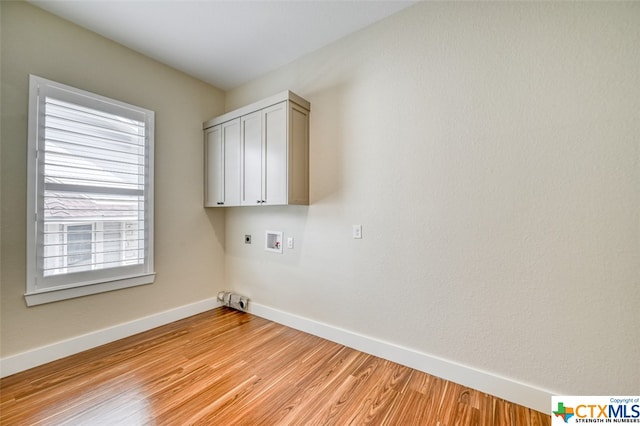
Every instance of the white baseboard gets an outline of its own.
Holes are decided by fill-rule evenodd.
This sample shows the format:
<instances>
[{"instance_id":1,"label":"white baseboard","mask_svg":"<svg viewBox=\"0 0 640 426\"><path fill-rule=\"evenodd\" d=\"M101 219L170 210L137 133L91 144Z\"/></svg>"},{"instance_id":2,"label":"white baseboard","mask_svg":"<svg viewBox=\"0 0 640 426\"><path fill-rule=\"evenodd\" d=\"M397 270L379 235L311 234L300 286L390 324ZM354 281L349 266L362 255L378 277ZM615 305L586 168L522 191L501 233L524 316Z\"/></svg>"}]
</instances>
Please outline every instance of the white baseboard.
<instances>
[{"instance_id":1,"label":"white baseboard","mask_svg":"<svg viewBox=\"0 0 640 426\"><path fill-rule=\"evenodd\" d=\"M4 377L71 355L142 332L163 325L222 306L215 297L162 312L104 329L48 345L0 359L0 377Z\"/></svg>"},{"instance_id":2,"label":"white baseboard","mask_svg":"<svg viewBox=\"0 0 640 426\"><path fill-rule=\"evenodd\" d=\"M489 394L514 403L525 406L544 413L548 413L553 393L530 385L454 362L349 331L262 305L254 302L249 302L249 312L253 314L264 318L326 339L415 369Z\"/></svg>"},{"instance_id":3,"label":"white baseboard","mask_svg":"<svg viewBox=\"0 0 640 426\"><path fill-rule=\"evenodd\" d=\"M262 305L251 301L249 305L249 313L326 339L445 379L545 413L549 411L552 392L541 389L507 378L403 347ZM97 331L0 359L0 377L4 377L92 348L200 313L222 306L215 298L211 298Z\"/></svg>"}]
</instances>

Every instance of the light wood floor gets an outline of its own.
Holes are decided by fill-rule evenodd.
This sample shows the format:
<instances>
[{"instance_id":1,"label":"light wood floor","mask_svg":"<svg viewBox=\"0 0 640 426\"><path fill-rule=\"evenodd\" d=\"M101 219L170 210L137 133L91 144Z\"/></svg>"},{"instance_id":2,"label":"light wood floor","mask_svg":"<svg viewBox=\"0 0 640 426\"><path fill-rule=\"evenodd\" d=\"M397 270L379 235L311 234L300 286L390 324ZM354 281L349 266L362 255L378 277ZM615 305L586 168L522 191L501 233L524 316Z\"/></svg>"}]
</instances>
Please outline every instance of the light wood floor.
<instances>
[{"instance_id":1,"label":"light wood floor","mask_svg":"<svg viewBox=\"0 0 640 426\"><path fill-rule=\"evenodd\" d=\"M370 355L280 325L258 317L223 308L214 310L17 374L0 380L0 424L7 425L362 425L550 425L550 416Z\"/></svg>"}]
</instances>

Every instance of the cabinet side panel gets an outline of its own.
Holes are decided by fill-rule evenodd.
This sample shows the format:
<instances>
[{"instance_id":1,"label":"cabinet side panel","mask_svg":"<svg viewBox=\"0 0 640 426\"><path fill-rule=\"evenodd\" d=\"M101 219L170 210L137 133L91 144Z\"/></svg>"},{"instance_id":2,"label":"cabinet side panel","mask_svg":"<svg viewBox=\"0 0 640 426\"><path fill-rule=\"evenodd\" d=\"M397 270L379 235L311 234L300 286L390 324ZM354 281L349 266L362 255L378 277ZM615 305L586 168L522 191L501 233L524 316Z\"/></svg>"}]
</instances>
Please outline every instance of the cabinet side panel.
<instances>
[{"instance_id":1,"label":"cabinet side panel","mask_svg":"<svg viewBox=\"0 0 640 426\"><path fill-rule=\"evenodd\" d=\"M265 170L264 174L265 180L265 199L267 204L287 204L287 108L286 101L264 110L265 160Z\"/></svg>"},{"instance_id":2,"label":"cabinet side panel","mask_svg":"<svg viewBox=\"0 0 640 426\"><path fill-rule=\"evenodd\" d=\"M221 130L220 126L216 126L205 131L204 138L205 161L204 168L205 177L204 194L204 207L216 207L218 202L223 202L223 191L222 187L224 174L221 137Z\"/></svg>"},{"instance_id":3,"label":"cabinet side panel","mask_svg":"<svg viewBox=\"0 0 640 426\"><path fill-rule=\"evenodd\" d=\"M309 111L301 108L294 104L291 104L290 111L290 122L289 135L290 139L289 168L289 204L296 204L309 205Z\"/></svg>"},{"instance_id":4,"label":"cabinet side panel","mask_svg":"<svg viewBox=\"0 0 640 426\"><path fill-rule=\"evenodd\" d=\"M223 125L224 161L224 206L236 206L240 205L241 176L241 143L240 120L239 118Z\"/></svg>"},{"instance_id":5,"label":"cabinet side panel","mask_svg":"<svg viewBox=\"0 0 640 426\"><path fill-rule=\"evenodd\" d=\"M242 194L241 205L259 205L262 198L262 131L261 114L258 110L258 112L247 115L241 118L242 159Z\"/></svg>"}]
</instances>

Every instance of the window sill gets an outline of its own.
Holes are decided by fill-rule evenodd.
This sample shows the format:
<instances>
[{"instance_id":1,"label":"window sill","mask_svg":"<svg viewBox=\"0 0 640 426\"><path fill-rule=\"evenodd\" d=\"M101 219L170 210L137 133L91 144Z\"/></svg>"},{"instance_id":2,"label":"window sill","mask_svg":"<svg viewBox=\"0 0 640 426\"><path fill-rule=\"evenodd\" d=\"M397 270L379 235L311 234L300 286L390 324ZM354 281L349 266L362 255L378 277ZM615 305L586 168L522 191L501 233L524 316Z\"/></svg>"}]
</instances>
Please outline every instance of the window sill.
<instances>
[{"instance_id":1,"label":"window sill","mask_svg":"<svg viewBox=\"0 0 640 426\"><path fill-rule=\"evenodd\" d=\"M126 288L131 287L145 285L153 283L155 278L155 273L142 275L118 280L67 288L52 288L36 292L28 293L24 295L27 306L34 306L64 300Z\"/></svg>"}]
</instances>

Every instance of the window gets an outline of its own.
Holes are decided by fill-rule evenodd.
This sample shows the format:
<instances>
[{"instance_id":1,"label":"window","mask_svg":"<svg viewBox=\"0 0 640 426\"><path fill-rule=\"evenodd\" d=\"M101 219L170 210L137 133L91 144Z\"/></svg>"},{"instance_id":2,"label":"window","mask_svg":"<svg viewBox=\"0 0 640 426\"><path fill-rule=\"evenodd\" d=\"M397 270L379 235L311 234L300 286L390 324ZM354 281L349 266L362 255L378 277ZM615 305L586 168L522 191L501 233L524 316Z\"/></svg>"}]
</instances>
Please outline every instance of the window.
<instances>
[{"instance_id":1,"label":"window","mask_svg":"<svg viewBox=\"0 0 640 426\"><path fill-rule=\"evenodd\" d=\"M26 301L29 306L153 282L153 138L154 112L37 77L30 76L29 124L27 248L28 252Z\"/></svg>"},{"instance_id":2,"label":"window","mask_svg":"<svg viewBox=\"0 0 640 426\"><path fill-rule=\"evenodd\" d=\"M67 237L66 247L67 253L65 257L68 268L79 270L90 270L93 263L92 230L93 226L90 224L88 225L68 225L64 233ZM53 272L45 270L45 274ZM44 248L47 248L46 243Z\"/></svg>"}]
</instances>

